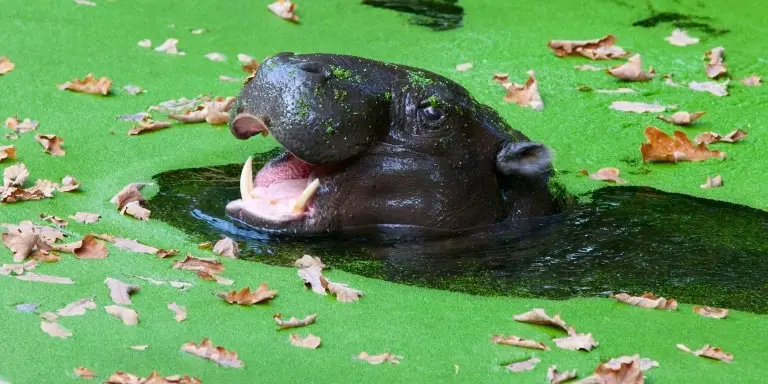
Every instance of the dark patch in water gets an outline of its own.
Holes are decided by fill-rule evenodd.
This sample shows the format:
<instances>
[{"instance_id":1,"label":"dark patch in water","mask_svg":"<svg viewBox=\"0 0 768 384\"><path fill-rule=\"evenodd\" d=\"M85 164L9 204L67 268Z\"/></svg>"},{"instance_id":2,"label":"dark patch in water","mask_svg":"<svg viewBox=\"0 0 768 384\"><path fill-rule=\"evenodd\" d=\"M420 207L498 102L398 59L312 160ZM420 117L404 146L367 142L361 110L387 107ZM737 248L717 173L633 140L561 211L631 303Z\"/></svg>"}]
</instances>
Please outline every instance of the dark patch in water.
<instances>
[{"instance_id":1,"label":"dark patch in water","mask_svg":"<svg viewBox=\"0 0 768 384\"><path fill-rule=\"evenodd\" d=\"M362 0L362 4L383 8L391 9L396 11L413 15L410 19L411 23L427 27L437 31L459 28L462 24L464 9L456 4L459 0Z\"/></svg>"},{"instance_id":2,"label":"dark patch in water","mask_svg":"<svg viewBox=\"0 0 768 384\"><path fill-rule=\"evenodd\" d=\"M396 235L377 239L328 237L305 239L274 237L233 225L224 214L225 203L239 196L238 182L241 165L170 171L156 176L161 191L148 202L155 218L186 230L196 242L216 240L222 233L244 243L243 258L269 264L290 266L295 259L306 253L321 257L329 266L357 274L402 283L475 294L556 298L604 295L611 292L625 291L636 294L648 291L687 302L760 312L768 312L768 225L768 213L740 206L637 187L610 187L594 192L592 202L573 207L560 217L546 222L499 227L457 238L404 241ZM268 153L255 162L255 168L271 157L276 153Z\"/></svg>"},{"instance_id":3,"label":"dark patch in water","mask_svg":"<svg viewBox=\"0 0 768 384\"><path fill-rule=\"evenodd\" d=\"M668 23L678 28L690 30L695 29L701 31L706 34L714 37L724 35L730 31L727 29L721 29L714 27L708 23L712 18L706 17L685 15L677 12L662 12L658 13L652 10L652 16L634 22L631 26L638 26L648 28L656 27L658 25Z\"/></svg>"}]
</instances>

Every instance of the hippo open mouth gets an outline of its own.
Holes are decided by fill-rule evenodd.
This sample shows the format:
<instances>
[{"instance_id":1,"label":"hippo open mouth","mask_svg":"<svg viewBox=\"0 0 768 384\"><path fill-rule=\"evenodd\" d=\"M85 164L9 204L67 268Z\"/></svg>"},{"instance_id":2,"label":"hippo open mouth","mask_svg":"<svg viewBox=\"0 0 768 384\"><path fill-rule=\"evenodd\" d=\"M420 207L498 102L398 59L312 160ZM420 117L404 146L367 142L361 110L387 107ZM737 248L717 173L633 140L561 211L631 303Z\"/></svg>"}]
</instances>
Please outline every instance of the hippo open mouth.
<instances>
[{"instance_id":1,"label":"hippo open mouth","mask_svg":"<svg viewBox=\"0 0 768 384\"><path fill-rule=\"evenodd\" d=\"M509 127L492 109L475 101L460 85L437 74L413 68L350 56L318 54L297 55L284 53L267 59L246 83L230 113L230 130L239 139L270 135L285 148L285 153L269 161L255 176L251 159L244 164L240 181L240 197L226 206L227 215L234 220L260 230L308 234L345 232L351 228L391 226L412 226L452 231L499 222L509 217L547 216L559 210L547 186L551 168L551 157L548 149Z\"/></svg>"}]
</instances>

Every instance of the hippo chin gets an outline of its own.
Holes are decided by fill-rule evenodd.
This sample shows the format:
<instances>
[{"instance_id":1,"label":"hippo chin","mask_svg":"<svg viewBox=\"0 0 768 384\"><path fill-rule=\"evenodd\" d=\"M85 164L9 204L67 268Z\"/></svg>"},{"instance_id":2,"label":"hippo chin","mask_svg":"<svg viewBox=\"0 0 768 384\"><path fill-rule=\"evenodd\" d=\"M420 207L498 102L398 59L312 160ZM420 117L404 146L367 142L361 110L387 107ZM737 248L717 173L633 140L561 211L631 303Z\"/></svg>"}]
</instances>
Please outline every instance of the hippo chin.
<instances>
[{"instance_id":1,"label":"hippo chin","mask_svg":"<svg viewBox=\"0 0 768 384\"><path fill-rule=\"evenodd\" d=\"M449 79L420 69L343 55L282 53L265 61L244 87L230 113L230 130L239 139L271 135L286 149L285 153L270 161L253 177L251 158L244 165L240 182L241 199L229 203L226 208L228 217L257 229L303 235L352 232L364 228L407 226L446 231L457 231L501 222L508 218L527 218L556 214L560 209L548 187L551 171L551 155L547 147L510 128L494 110L475 101L464 88Z\"/></svg>"}]
</instances>

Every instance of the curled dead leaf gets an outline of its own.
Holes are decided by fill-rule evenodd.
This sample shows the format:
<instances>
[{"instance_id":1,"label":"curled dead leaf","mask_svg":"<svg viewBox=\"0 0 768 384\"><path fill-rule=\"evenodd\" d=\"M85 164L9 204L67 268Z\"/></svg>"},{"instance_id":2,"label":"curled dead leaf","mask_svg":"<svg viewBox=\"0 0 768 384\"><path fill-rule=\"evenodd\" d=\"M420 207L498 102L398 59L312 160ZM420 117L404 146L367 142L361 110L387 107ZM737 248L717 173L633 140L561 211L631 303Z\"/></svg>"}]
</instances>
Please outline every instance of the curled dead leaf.
<instances>
[{"instance_id":1,"label":"curled dead leaf","mask_svg":"<svg viewBox=\"0 0 768 384\"><path fill-rule=\"evenodd\" d=\"M462 72L467 71L473 68L473 64L471 63L464 63L456 65L456 70Z\"/></svg>"},{"instance_id":2,"label":"curled dead leaf","mask_svg":"<svg viewBox=\"0 0 768 384\"><path fill-rule=\"evenodd\" d=\"M608 108L623 112L644 113L657 113L665 111L668 108L673 108L677 107L673 105L667 106L656 103L652 104L639 102L615 101Z\"/></svg>"},{"instance_id":3,"label":"curled dead leaf","mask_svg":"<svg viewBox=\"0 0 768 384\"><path fill-rule=\"evenodd\" d=\"M723 186L723 181L721 175L718 175L714 177L707 176L707 178L704 184L700 185L700 187L704 189L713 188L718 188Z\"/></svg>"},{"instance_id":4,"label":"curled dead leaf","mask_svg":"<svg viewBox=\"0 0 768 384\"><path fill-rule=\"evenodd\" d=\"M180 322L184 321L187 317L187 312L186 307L182 306L179 305L174 302L167 304L167 308L173 312L175 321Z\"/></svg>"},{"instance_id":5,"label":"curled dead leaf","mask_svg":"<svg viewBox=\"0 0 768 384\"><path fill-rule=\"evenodd\" d=\"M296 5L289 0L278 0L267 6L269 10L279 17L293 22L299 22L299 17L294 13L296 9Z\"/></svg>"},{"instance_id":6,"label":"curled dead leaf","mask_svg":"<svg viewBox=\"0 0 768 384\"><path fill-rule=\"evenodd\" d=\"M180 261L175 261L173 264L173 268L190 271L201 272L205 272L214 275L224 272L224 267L222 263L216 259L206 258L198 258L187 254L184 260Z\"/></svg>"},{"instance_id":7,"label":"curled dead leaf","mask_svg":"<svg viewBox=\"0 0 768 384\"><path fill-rule=\"evenodd\" d=\"M135 218L139 220L145 221L149 220L150 214L151 216L151 211L147 209L142 207L138 201L134 201L126 204L120 212L123 215L128 215Z\"/></svg>"},{"instance_id":8,"label":"curled dead leaf","mask_svg":"<svg viewBox=\"0 0 768 384\"><path fill-rule=\"evenodd\" d=\"M0 75L4 75L8 73L14 69L15 68L15 64L7 57L6 56L2 56L1 58L0 56Z\"/></svg>"},{"instance_id":9,"label":"curled dead leaf","mask_svg":"<svg viewBox=\"0 0 768 384\"><path fill-rule=\"evenodd\" d=\"M741 82L743 85L752 87L761 86L761 84L762 78L753 73L749 76L742 79Z\"/></svg>"},{"instance_id":10,"label":"curled dead leaf","mask_svg":"<svg viewBox=\"0 0 768 384\"><path fill-rule=\"evenodd\" d=\"M662 162L701 161L713 158L718 158L722 160L726 157L726 153L715 150L709 150L703 142L694 146L683 131L675 131L672 138L656 127L650 126L645 129L645 135L648 141L647 143L643 143L640 148L644 162Z\"/></svg>"},{"instance_id":11,"label":"curled dead leaf","mask_svg":"<svg viewBox=\"0 0 768 384\"><path fill-rule=\"evenodd\" d=\"M197 276L204 280L215 281L217 284L229 286L235 282L232 280L224 277L217 274L213 274L203 271L197 271Z\"/></svg>"},{"instance_id":12,"label":"curled dead leaf","mask_svg":"<svg viewBox=\"0 0 768 384\"><path fill-rule=\"evenodd\" d=\"M108 378L105 384L202 384L202 382L199 378L186 375L175 375L164 377L158 372L154 371L146 378L141 378L133 374L121 371L117 371Z\"/></svg>"},{"instance_id":13,"label":"curled dead leaf","mask_svg":"<svg viewBox=\"0 0 768 384\"><path fill-rule=\"evenodd\" d=\"M212 101L206 102L192 111L187 110L183 114L169 113L168 117L183 123L198 123L204 121L212 125L217 125L226 124L229 120L228 112L236 99L235 97L226 97L226 98L219 96Z\"/></svg>"},{"instance_id":14,"label":"curled dead leaf","mask_svg":"<svg viewBox=\"0 0 768 384\"><path fill-rule=\"evenodd\" d=\"M547 374L547 379L550 384L561 384L573 379L577 377L577 371L578 370L574 369L570 371L559 372L556 365L552 365L554 366L549 367Z\"/></svg>"},{"instance_id":15,"label":"curled dead leaf","mask_svg":"<svg viewBox=\"0 0 768 384\"><path fill-rule=\"evenodd\" d=\"M589 384L604 384L608 383L625 384L640 384L644 383L644 372L652 368L659 366L658 362L645 358L640 358L638 354L631 356L624 356L612 359L605 363L599 365L595 370L593 375L582 380L578 383Z\"/></svg>"},{"instance_id":16,"label":"curled dead leaf","mask_svg":"<svg viewBox=\"0 0 768 384\"><path fill-rule=\"evenodd\" d=\"M118 305L110 305L104 307L105 311L110 315L119 319L122 320L124 325L131 326L138 324L138 314L135 310L128 308L122 307Z\"/></svg>"},{"instance_id":17,"label":"curled dead leaf","mask_svg":"<svg viewBox=\"0 0 768 384\"><path fill-rule=\"evenodd\" d=\"M702 82L692 81L688 84L689 88L695 91L702 92L708 92L716 96L721 97L728 95L728 87L730 83L730 80L727 80L723 82L710 81Z\"/></svg>"},{"instance_id":18,"label":"curled dead leaf","mask_svg":"<svg viewBox=\"0 0 768 384\"><path fill-rule=\"evenodd\" d=\"M707 112L702 111L696 112L678 111L668 117L664 115L658 115L657 118L672 124L684 126L692 124Z\"/></svg>"},{"instance_id":19,"label":"curled dead leaf","mask_svg":"<svg viewBox=\"0 0 768 384\"><path fill-rule=\"evenodd\" d=\"M57 86L58 89L63 90L68 90L90 94L97 95L101 95L105 96L109 93L112 83L110 79L106 77L102 77L97 80L91 72L82 80L76 79L64 83Z\"/></svg>"},{"instance_id":20,"label":"curled dead leaf","mask_svg":"<svg viewBox=\"0 0 768 384\"><path fill-rule=\"evenodd\" d=\"M314 335L310 333L307 337L303 338L296 334L290 334L289 337L290 343L294 346L311 349L315 349L319 347L321 342L321 338Z\"/></svg>"},{"instance_id":21,"label":"curled dead leaf","mask_svg":"<svg viewBox=\"0 0 768 384\"><path fill-rule=\"evenodd\" d=\"M583 41L575 40L552 40L548 42L548 47L553 50L554 54L560 57L569 56L583 56L595 60L604 60L624 57L628 54L622 47L614 45L616 38L612 35L608 35L603 38Z\"/></svg>"},{"instance_id":22,"label":"curled dead leaf","mask_svg":"<svg viewBox=\"0 0 768 384\"><path fill-rule=\"evenodd\" d=\"M308 268L316 266L322 270L323 269L328 268L324 265L319 257L314 257L310 255L305 255L298 259L294 262L294 266L301 268Z\"/></svg>"},{"instance_id":23,"label":"curled dead leaf","mask_svg":"<svg viewBox=\"0 0 768 384\"><path fill-rule=\"evenodd\" d=\"M57 310L56 313L59 316L66 317L77 316L81 316L85 314L87 310L91 309L96 309L97 307L93 297L84 298L68 304L64 307Z\"/></svg>"},{"instance_id":24,"label":"curled dead leaf","mask_svg":"<svg viewBox=\"0 0 768 384\"><path fill-rule=\"evenodd\" d=\"M665 310L677 310L677 302L674 298L668 300L663 297L656 297L652 292L647 292L641 296L631 296L625 293L621 293L610 296L619 301L635 306Z\"/></svg>"},{"instance_id":25,"label":"curled dead leaf","mask_svg":"<svg viewBox=\"0 0 768 384\"><path fill-rule=\"evenodd\" d=\"M12 145L7 145L9 146L0 146L0 161L2 161L6 159L15 159L16 157L16 147Z\"/></svg>"},{"instance_id":26,"label":"curled dead leaf","mask_svg":"<svg viewBox=\"0 0 768 384\"><path fill-rule=\"evenodd\" d=\"M542 308L536 308L526 313L512 316L515 321L539 325L552 326L564 330L570 334L571 330L561 318L559 314L557 314L550 318Z\"/></svg>"},{"instance_id":27,"label":"curled dead leaf","mask_svg":"<svg viewBox=\"0 0 768 384\"><path fill-rule=\"evenodd\" d=\"M67 221L59 217L51 215L47 215L44 213L40 213L40 218L42 221L46 221L51 223L58 227L64 227L68 225Z\"/></svg>"},{"instance_id":28,"label":"curled dead leaf","mask_svg":"<svg viewBox=\"0 0 768 384\"><path fill-rule=\"evenodd\" d=\"M510 82L507 78L500 78L494 77L494 79L504 87L507 92L503 99L505 102L514 103L524 107L529 107L535 110L540 110L544 108L544 105L540 96L538 85L534 70L529 70L527 73L529 77L525 84L523 85Z\"/></svg>"},{"instance_id":29,"label":"curled dead leaf","mask_svg":"<svg viewBox=\"0 0 768 384\"><path fill-rule=\"evenodd\" d=\"M79 188L80 186L79 182L73 177L70 175L66 175L62 180L62 185L57 187L58 191L63 192L70 192L75 190Z\"/></svg>"},{"instance_id":30,"label":"curled dead leaf","mask_svg":"<svg viewBox=\"0 0 768 384\"><path fill-rule=\"evenodd\" d=\"M268 301L273 298L278 292L274 290L269 290L268 286L263 282L255 291L251 292L249 287L244 287L239 291L221 292L217 292L217 296L232 304L247 306Z\"/></svg>"},{"instance_id":31,"label":"curled dead leaf","mask_svg":"<svg viewBox=\"0 0 768 384\"><path fill-rule=\"evenodd\" d=\"M206 359L213 361L220 365L227 367L242 368L245 364L241 361L240 361L236 352L227 350L222 346L214 347L211 341L207 338L203 338L202 342L199 345L194 342L185 343L181 348L184 352Z\"/></svg>"},{"instance_id":32,"label":"curled dead leaf","mask_svg":"<svg viewBox=\"0 0 768 384\"><path fill-rule=\"evenodd\" d=\"M152 132L168 128L172 126L171 122L157 121L152 120L150 115L145 115L142 119L137 122L138 125L133 126L127 133L128 136L135 135Z\"/></svg>"},{"instance_id":33,"label":"curled dead leaf","mask_svg":"<svg viewBox=\"0 0 768 384\"><path fill-rule=\"evenodd\" d=\"M710 144L719 142L734 143L742 140L748 136L748 133L740 129L736 129L723 136L715 132L705 132L698 135L694 138L694 144L698 144L702 143L706 144Z\"/></svg>"},{"instance_id":34,"label":"curled dead leaf","mask_svg":"<svg viewBox=\"0 0 768 384\"><path fill-rule=\"evenodd\" d=\"M222 239L218 240L213 247L212 252L216 255L226 257L235 258L239 257L239 248L237 243L233 240L227 236L223 236Z\"/></svg>"},{"instance_id":35,"label":"curled dead leaf","mask_svg":"<svg viewBox=\"0 0 768 384\"><path fill-rule=\"evenodd\" d=\"M588 175L592 179L602 181L614 182L618 184L624 184L628 182L624 179L619 177L620 172L619 168L609 167L599 169L597 172Z\"/></svg>"},{"instance_id":36,"label":"curled dead leaf","mask_svg":"<svg viewBox=\"0 0 768 384\"><path fill-rule=\"evenodd\" d=\"M296 317L292 317L288 320L283 320L282 315L279 313L273 316L274 321L275 321L281 330L284 329L294 328L307 326L315 323L317 315L316 314L308 315L302 319L297 319Z\"/></svg>"},{"instance_id":37,"label":"curled dead leaf","mask_svg":"<svg viewBox=\"0 0 768 384\"><path fill-rule=\"evenodd\" d=\"M39 122L32 120L28 118L23 119L23 121L19 122L18 116L12 116L7 118L5 122L5 126L10 129L16 133L21 134L29 132L37 129Z\"/></svg>"},{"instance_id":38,"label":"curled dead leaf","mask_svg":"<svg viewBox=\"0 0 768 384\"><path fill-rule=\"evenodd\" d=\"M64 156L65 152L63 148L64 140L56 135L52 134L39 134L35 136L35 140L43 146L44 152L51 154L53 156Z\"/></svg>"},{"instance_id":39,"label":"curled dead leaf","mask_svg":"<svg viewBox=\"0 0 768 384\"><path fill-rule=\"evenodd\" d=\"M512 335L507 336L499 335L492 335L492 343L514 346L525 348L544 350L549 350L549 347L542 343L534 340L520 338L520 337Z\"/></svg>"},{"instance_id":40,"label":"curled dead leaf","mask_svg":"<svg viewBox=\"0 0 768 384\"><path fill-rule=\"evenodd\" d=\"M3 187L6 188L15 186L19 187L23 187L23 185L26 181L29 175L29 171L23 163L18 163L18 164L11 166L5 168L3 174Z\"/></svg>"},{"instance_id":41,"label":"curled dead leaf","mask_svg":"<svg viewBox=\"0 0 768 384\"><path fill-rule=\"evenodd\" d=\"M56 244L52 246L52 249L57 251L74 254L79 259L105 259L108 255L108 250L103 242L99 241L92 235L86 235L82 240L66 244Z\"/></svg>"},{"instance_id":42,"label":"curled dead leaf","mask_svg":"<svg viewBox=\"0 0 768 384\"><path fill-rule=\"evenodd\" d=\"M159 46L155 47L154 51L165 53L171 55L178 55L182 56L186 54L185 52L179 51L177 45L179 42L179 40L174 38L170 38L165 41Z\"/></svg>"},{"instance_id":43,"label":"curled dead leaf","mask_svg":"<svg viewBox=\"0 0 768 384\"><path fill-rule=\"evenodd\" d=\"M347 303L352 302L358 301L363 295L362 291L351 288L346 284L338 283L331 282L326 280L326 287L329 292L335 295L338 301Z\"/></svg>"},{"instance_id":44,"label":"curled dead leaf","mask_svg":"<svg viewBox=\"0 0 768 384\"><path fill-rule=\"evenodd\" d=\"M139 291L141 286L130 284L128 284L116 279L110 277L104 280L104 282L110 290L110 296L115 304L128 305L132 304L130 297L131 294Z\"/></svg>"},{"instance_id":45,"label":"curled dead leaf","mask_svg":"<svg viewBox=\"0 0 768 384\"><path fill-rule=\"evenodd\" d=\"M148 184L146 183L131 183L126 186L109 200L109 202L116 205L118 210L122 210L128 203L135 202L143 202L147 199L141 194L140 190Z\"/></svg>"},{"instance_id":46,"label":"curled dead leaf","mask_svg":"<svg viewBox=\"0 0 768 384\"><path fill-rule=\"evenodd\" d=\"M671 44L677 46L686 46L696 44L701 40L698 38L692 37L688 35L686 31L678 28L672 32L670 36L663 38Z\"/></svg>"},{"instance_id":47,"label":"curled dead leaf","mask_svg":"<svg viewBox=\"0 0 768 384\"><path fill-rule=\"evenodd\" d=\"M167 114L174 113L179 114L189 110L193 110L211 100L209 96L203 95L199 95L191 99L183 97L178 99L168 100L152 106L148 107L147 111L156 111Z\"/></svg>"},{"instance_id":48,"label":"curled dead leaf","mask_svg":"<svg viewBox=\"0 0 768 384\"><path fill-rule=\"evenodd\" d=\"M404 357L390 353L384 353L375 355L371 355L364 351L356 356L356 359L360 360L365 361L373 365L378 365L383 363L388 362L394 365L399 364L401 359Z\"/></svg>"},{"instance_id":49,"label":"curled dead leaf","mask_svg":"<svg viewBox=\"0 0 768 384\"><path fill-rule=\"evenodd\" d=\"M35 269L38 263L36 260L31 260L21 264L4 264L0 265L0 275L21 275L25 273L23 272L30 271Z\"/></svg>"},{"instance_id":50,"label":"curled dead leaf","mask_svg":"<svg viewBox=\"0 0 768 384\"><path fill-rule=\"evenodd\" d=\"M68 217L78 222L85 224L93 224L99 221L102 215L95 213L82 212L78 212L74 215Z\"/></svg>"},{"instance_id":51,"label":"curled dead leaf","mask_svg":"<svg viewBox=\"0 0 768 384\"><path fill-rule=\"evenodd\" d=\"M589 351L595 347L596 347L600 344L594 338L591 333L583 334L577 334L573 333L566 337L552 339L558 348L572 350L582 350Z\"/></svg>"},{"instance_id":52,"label":"curled dead leaf","mask_svg":"<svg viewBox=\"0 0 768 384\"><path fill-rule=\"evenodd\" d=\"M82 366L74 369L74 374L79 377L86 379L93 379L95 376L95 372L87 367L82 367Z\"/></svg>"},{"instance_id":53,"label":"curled dead leaf","mask_svg":"<svg viewBox=\"0 0 768 384\"><path fill-rule=\"evenodd\" d=\"M709 60L706 66L706 71L707 77L714 79L723 75L728 71L725 65L723 56L724 52L724 47L720 46L707 51L705 54L706 58Z\"/></svg>"},{"instance_id":54,"label":"curled dead leaf","mask_svg":"<svg viewBox=\"0 0 768 384\"><path fill-rule=\"evenodd\" d=\"M692 309L695 313L705 317L709 317L717 319L722 319L727 317L729 310L726 308L719 308L707 306L694 305Z\"/></svg>"},{"instance_id":55,"label":"curled dead leaf","mask_svg":"<svg viewBox=\"0 0 768 384\"><path fill-rule=\"evenodd\" d=\"M699 349L700 350L693 351L684 344L677 344L677 347L681 350L695 355L700 357L704 357L725 362L732 363L734 358L732 354L726 352L719 348L712 346L708 344Z\"/></svg>"},{"instance_id":56,"label":"curled dead leaf","mask_svg":"<svg viewBox=\"0 0 768 384\"><path fill-rule=\"evenodd\" d=\"M297 272L299 277L304 281L305 285L310 288L316 293L322 295L327 295L325 283L322 281L325 280L320 267L315 265L310 267L304 268L300 268Z\"/></svg>"},{"instance_id":57,"label":"curled dead leaf","mask_svg":"<svg viewBox=\"0 0 768 384\"><path fill-rule=\"evenodd\" d=\"M28 222L24 222L19 226L5 225L9 232L2 234L2 239L3 245L9 249L13 254L13 261L16 263L22 262L34 252L50 250L50 246L41 236L41 230L37 226L25 224Z\"/></svg>"},{"instance_id":58,"label":"curled dead leaf","mask_svg":"<svg viewBox=\"0 0 768 384\"><path fill-rule=\"evenodd\" d=\"M506 365L506 369L510 372L518 373L533 370L537 365L542 360L536 357L533 357L526 360L521 361L513 363Z\"/></svg>"},{"instance_id":59,"label":"curled dead leaf","mask_svg":"<svg viewBox=\"0 0 768 384\"><path fill-rule=\"evenodd\" d=\"M607 70L608 74L621 80L628 81L648 81L654 78L655 74L654 68L650 67L648 72L644 72L642 64L642 60L640 54L635 54L629 58L627 62L624 64L613 67Z\"/></svg>"},{"instance_id":60,"label":"curled dead leaf","mask_svg":"<svg viewBox=\"0 0 768 384\"><path fill-rule=\"evenodd\" d=\"M72 336L72 333L68 330L64 328L56 322L51 322L43 320L40 327L44 332L53 337L60 338L68 338Z\"/></svg>"}]
</instances>

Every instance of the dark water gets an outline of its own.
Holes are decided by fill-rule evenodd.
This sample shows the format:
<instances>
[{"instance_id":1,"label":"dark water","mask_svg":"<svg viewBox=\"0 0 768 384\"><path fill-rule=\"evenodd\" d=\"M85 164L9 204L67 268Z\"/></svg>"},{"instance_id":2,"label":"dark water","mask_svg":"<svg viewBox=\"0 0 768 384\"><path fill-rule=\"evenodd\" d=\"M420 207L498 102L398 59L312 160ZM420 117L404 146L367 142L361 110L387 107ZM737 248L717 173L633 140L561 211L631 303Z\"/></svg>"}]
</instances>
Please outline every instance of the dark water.
<instances>
[{"instance_id":1,"label":"dark water","mask_svg":"<svg viewBox=\"0 0 768 384\"><path fill-rule=\"evenodd\" d=\"M424 26L437 31L459 28L462 24L463 14L463 8L457 5L458 0L362 0L362 4L368 5L381 8L385 8L412 15L409 21L413 24Z\"/></svg>"},{"instance_id":2,"label":"dark water","mask_svg":"<svg viewBox=\"0 0 768 384\"><path fill-rule=\"evenodd\" d=\"M697 30L713 37L721 36L729 32L729 30L715 27L711 23L711 18L707 17L689 15L673 12L658 12L652 11L650 16L632 23L632 26L636 26L650 28L660 25L668 25L687 30Z\"/></svg>"},{"instance_id":3,"label":"dark water","mask_svg":"<svg viewBox=\"0 0 768 384\"><path fill-rule=\"evenodd\" d=\"M734 205L661 192L649 188L617 187L605 188L594 193L592 202L573 207L559 217L548 222L498 228L457 238L403 241L392 237L384 239L342 238L293 239L272 237L233 225L224 214L225 203L239 197L238 181L242 164L228 166L172 171L155 176L161 192L149 201L154 218L184 229L197 242L216 240L221 233L243 242L243 257L268 264L288 265L305 253L319 256L332 267L358 274L402 283L477 294L556 298L604 295L611 292L626 291L639 294L648 291L687 302L719 306L768 313L768 213Z\"/></svg>"}]
</instances>

